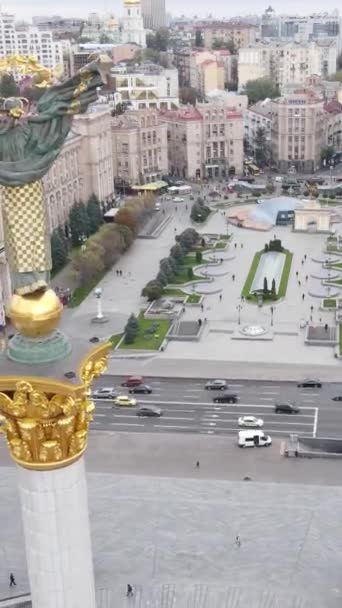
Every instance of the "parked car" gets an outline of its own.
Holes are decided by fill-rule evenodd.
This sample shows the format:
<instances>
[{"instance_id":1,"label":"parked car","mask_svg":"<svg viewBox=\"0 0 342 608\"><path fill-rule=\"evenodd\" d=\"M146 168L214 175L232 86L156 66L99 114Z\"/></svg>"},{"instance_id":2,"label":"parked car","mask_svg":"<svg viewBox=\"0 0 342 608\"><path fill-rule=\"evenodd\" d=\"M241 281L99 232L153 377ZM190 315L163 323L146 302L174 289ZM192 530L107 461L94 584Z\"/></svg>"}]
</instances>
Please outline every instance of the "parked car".
<instances>
[{"instance_id":1,"label":"parked car","mask_svg":"<svg viewBox=\"0 0 342 608\"><path fill-rule=\"evenodd\" d=\"M228 386L225 380L216 379L214 380L209 380L205 385L205 389L208 390L224 390L228 388Z\"/></svg>"},{"instance_id":2,"label":"parked car","mask_svg":"<svg viewBox=\"0 0 342 608\"><path fill-rule=\"evenodd\" d=\"M136 413L137 416L152 417L158 417L162 416L162 409L158 407L150 406L143 406L139 407Z\"/></svg>"},{"instance_id":3,"label":"parked car","mask_svg":"<svg viewBox=\"0 0 342 608\"><path fill-rule=\"evenodd\" d=\"M160 202L156 202L155 205L154 209L157 211L159 211L161 208L161 204Z\"/></svg>"},{"instance_id":4,"label":"parked car","mask_svg":"<svg viewBox=\"0 0 342 608\"><path fill-rule=\"evenodd\" d=\"M257 418L253 416L243 416L238 418L238 425L241 427L248 427L259 428L263 427L264 423L264 422L261 418Z\"/></svg>"},{"instance_id":5,"label":"parked car","mask_svg":"<svg viewBox=\"0 0 342 608\"><path fill-rule=\"evenodd\" d=\"M322 388L322 383L319 379L315 378L306 378L301 382L297 384L297 387L302 388Z\"/></svg>"},{"instance_id":6,"label":"parked car","mask_svg":"<svg viewBox=\"0 0 342 608\"><path fill-rule=\"evenodd\" d=\"M121 394L123 395L118 395L114 400L114 405L118 406L129 407L133 407L137 404L137 400L128 396L129 395L125 395Z\"/></svg>"},{"instance_id":7,"label":"parked car","mask_svg":"<svg viewBox=\"0 0 342 608\"><path fill-rule=\"evenodd\" d=\"M332 397L332 400L335 401L342 401L342 395L339 395Z\"/></svg>"},{"instance_id":8,"label":"parked car","mask_svg":"<svg viewBox=\"0 0 342 608\"><path fill-rule=\"evenodd\" d=\"M145 384L142 384L138 385L129 389L129 393L142 394L150 394L152 393L152 389L149 385Z\"/></svg>"},{"instance_id":9,"label":"parked car","mask_svg":"<svg viewBox=\"0 0 342 608\"><path fill-rule=\"evenodd\" d=\"M213 402L216 403L237 403L238 399L238 395L235 393L224 393L222 394L217 396L213 398Z\"/></svg>"},{"instance_id":10,"label":"parked car","mask_svg":"<svg viewBox=\"0 0 342 608\"><path fill-rule=\"evenodd\" d=\"M133 387L143 384L143 377L141 376L130 376L123 382L122 382L121 386L126 387Z\"/></svg>"},{"instance_id":11,"label":"parked car","mask_svg":"<svg viewBox=\"0 0 342 608\"><path fill-rule=\"evenodd\" d=\"M113 387L102 387L92 392L92 397L96 399L111 399L115 398L118 394L118 391Z\"/></svg>"},{"instance_id":12,"label":"parked car","mask_svg":"<svg viewBox=\"0 0 342 608\"><path fill-rule=\"evenodd\" d=\"M184 198L180 197L174 197L173 200L173 202L177 203L181 203L184 202Z\"/></svg>"},{"instance_id":13,"label":"parked car","mask_svg":"<svg viewBox=\"0 0 342 608\"><path fill-rule=\"evenodd\" d=\"M296 414L300 412L300 408L297 406L295 402L287 401L277 401L274 407L275 413Z\"/></svg>"},{"instance_id":14,"label":"parked car","mask_svg":"<svg viewBox=\"0 0 342 608\"><path fill-rule=\"evenodd\" d=\"M272 444L272 440L270 436L263 433L263 431L255 429L257 430L238 431L238 444L240 448L255 447L268 447Z\"/></svg>"}]
</instances>

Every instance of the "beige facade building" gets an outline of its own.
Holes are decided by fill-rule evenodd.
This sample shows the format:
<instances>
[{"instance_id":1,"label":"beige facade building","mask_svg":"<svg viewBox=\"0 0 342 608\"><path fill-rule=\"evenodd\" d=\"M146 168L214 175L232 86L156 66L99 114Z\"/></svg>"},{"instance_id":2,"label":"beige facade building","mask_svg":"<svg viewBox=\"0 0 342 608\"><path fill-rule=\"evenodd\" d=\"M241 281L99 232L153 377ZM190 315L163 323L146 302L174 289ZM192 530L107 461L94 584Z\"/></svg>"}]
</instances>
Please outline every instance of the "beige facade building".
<instances>
[{"instance_id":1,"label":"beige facade building","mask_svg":"<svg viewBox=\"0 0 342 608\"><path fill-rule=\"evenodd\" d=\"M2 213L0 211L0 328L5 325L5 307L9 300L11 295L11 284L10 279L9 268L6 257L5 250L4 238L3 225Z\"/></svg>"},{"instance_id":2,"label":"beige facade building","mask_svg":"<svg viewBox=\"0 0 342 608\"><path fill-rule=\"evenodd\" d=\"M108 110L94 106L92 111L82 115L75 116L72 130L67 139L57 160L44 178L44 182L49 220L50 233L59 226L65 227L68 223L69 213L71 208L75 202L86 201L94 193L101 202L107 203L113 200L114 194L114 186L111 135L111 116Z\"/></svg>"},{"instance_id":3,"label":"beige facade building","mask_svg":"<svg viewBox=\"0 0 342 608\"><path fill-rule=\"evenodd\" d=\"M166 112L162 114L162 118L167 124L169 167L169 173L190 179L228 177L230 172L241 173L243 166L243 114L232 107L224 104L210 103L197 104L196 108L189 107L173 112Z\"/></svg>"},{"instance_id":4,"label":"beige facade building","mask_svg":"<svg viewBox=\"0 0 342 608\"><path fill-rule=\"evenodd\" d=\"M321 157L321 151L325 141L325 114L323 101L306 94L293 94L271 101L272 121L272 131L271 135L272 155L273 162L281 173L285 173L289 168L294 166L300 173L312 173L320 167Z\"/></svg>"},{"instance_id":5,"label":"beige facade building","mask_svg":"<svg viewBox=\"0 0 342 608\"><path fill-rule=\"evenodd\" d=\"M168 171L167 148L167 127L160 119L157 110L131 110L120 116L112 118L111 127L113 170L115 181L132 185L144 184L160 180Z\"/></svg>"},{"instance_id":6,"label":"beige facade building","mask_svg":"<svg viewBox=\"0 0 342 608\"><path fill-rule=\"evenodd\" d=\"M170 109L177 108L179 104L178 74L176 69L172 68L165 68L152 64L143 64L138 67L114 66L111 71L111 76L115 90L121 97L121 101L125 103L130 103L130 107L135 110L146 109Z\"/></svg>"},{"instance_id":7,"label":"beige facade building","mask_svg":"<svg viewBox=\"0 0 342 608\"><path fill-rule=\"evenodd\" d=\"M324 41L307 43L279 42L262 43L245 48L240 48L238 63L238 84L239 90L243 88L249 80L260 78L269 78L282 89L289 83L304 84L309 76L316 75L326 77L336 72L337 49L335 41Z\"/></svg>"},{"instance_id":8,"label":"beige facade building","mask_svg":"<svg viewBox=\"0 0 342 608\"><path fill-rule=\"evenodd\" d=\"M219 41L226 43L232 42L236 49L250 45L255 43L257 28L254 26L236 22L214 22L199 28L202 32L204 41L204 46L210 49L215 41Z\"/></svg>"}]
</instances>

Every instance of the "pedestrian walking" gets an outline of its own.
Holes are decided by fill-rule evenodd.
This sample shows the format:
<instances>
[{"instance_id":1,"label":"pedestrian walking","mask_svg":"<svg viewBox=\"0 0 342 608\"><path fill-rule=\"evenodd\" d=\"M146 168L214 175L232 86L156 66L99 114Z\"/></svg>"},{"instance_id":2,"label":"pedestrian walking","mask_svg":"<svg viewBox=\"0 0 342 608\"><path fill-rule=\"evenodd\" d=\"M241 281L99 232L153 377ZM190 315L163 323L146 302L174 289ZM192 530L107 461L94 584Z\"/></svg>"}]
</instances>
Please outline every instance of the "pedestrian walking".
<instances>
[{"instance_id":1,"label":"pedestrian walking","mask_svg":"<svg viewBox=\"0 0 342 608\"><path fill-rule=\"evenodd\" d=\"M299 273L300 272L296 271L296 277L298 278Z\"/></svg>"},{"instance_id":2,"label":"pedestrian walking","mask_svg":"<svg viewBox=\"0 0 342 608\"><path fill-rule=\"evenodd\" d=\"M234 247L236 250L237 246L237 243L234 243Z\"/></svg>"},{"instance_id":3,"label":"pedestrian walking","mask_svg":"<svg viewBox=\"0 0 342 608\"><path fill-rule=\"evenodd\" d=\"M199 469L200 467L200 463L198 459L196 462L196 468Z\"/></svg>"},{"instance_id":4,"label":"pedestrian walking","mask_svg":"<svg viewBox=\"0 0 342 608\"><path fill-rule=\"evenodd\" d=\"M303 302L305 298L305 294L303 292L302 297Z\"/></svg>"},{"instance_id":5,"label":"pedestrian walking","mask_svg":"<svg viewBox=\"0 0 342 608\"><path fill-rule=\"evenodd\" d=\"M202 320L200 317L198 320L198 325L200 328L202 324Z\"/></svg>"},{"instance_id":6,"label":"pedestrian walking","mask_svg":"<svg viewBox=\"0 0 342 608\"><path fill-rule=\"evenodd\" d=\"M15 578L13 573L10 573L10 580L9 585L10 587L15 586L16 586L16 583Z\"/></svg>"},{"instance_id":7,"label":"pedestrian walking","mask_svg":"<svg viewBox=\"0 0 342 608\"><path fill-rule=\"evenodd\" d=\"M320 324L322 322L322 318L320 316L319 320Z\"/></svg>"},{"instance_id":8,"label":"pedestrian walking","mask_svg":"<svg viewBox=\"0 0 342 608\"><path fill-rule=\"evenodd\" d=\"M235 280L235 274L232 274L232 279L234 283Z\"/></svg>"},{"instance_id":9,"label":"pedestrian walking","mask_svg":"<svg viewBox=\"0 0 342 608\"><path fill-rule=\"evenodd\" d=\"M304 265L304 259L302 259L301 264Z\"/></svg>"},{"instance_id":10,"label":"pedestrian walking","mask_svg":"<svg viewBox=\"0 0 342 608\"><path fill-rule=\"evenodd\" d=\"M200 307L202 312L203 312L204 308L203 304L201 303Z\"/></svg>"},{"instance_id":11,"label":"pedestrian walking","mask_svg":"<svg viewBox=\"0 0 342 608\"><path fill-rule=\"evenodd\" d=\"M219 300L222 301L222 294L219 295Z\"/></svg>"},{"instance_id":12,"label":"pedestrian walking","mask_svg":"<svg viewBox=\"0 0 342 608\"><path fill-rule=\"evenodd\" d=\"M235 544L236 546L240 548L241 544L240 536L238 535L236 535Z\"/></svg>"},{"instance_id":13,"label":"pedestrian walking","mask_svg":"<svg viewBox=\"0 0 342 608\"><path fill-rule=\"evenodd\" d=\"M298 280L298 285L301 286L301 282L302 281Z\"/></svg>"},{"instance_id":14,"label":"pedestrian walking","mask_svg":"<svg viewBox=\"0 0 342 608\"><path fill-rule=\"evenodd\" d=\"M176 213L178 209L176 205L175 208Z\"/></svg>"},{"instance_id":15,"label":"pedestrian walking","mask_svg":"<svg viewBox=\"0 0 342 608\"><path fill-rule=\"evenodd\" d=\"M311 314L310 316L310 320L312 323L313 319L313 317Z\"/></svg>"},{"instance_id":16,"label":"pedestrian walking","mask_svg":"<svg viewBox=\"0 0 342 608\"><path fill-rule=\"evenodd\" d=\"M133 588L131 584L127 584L127 594L126 592L127 597L132 597L134 595Z\"/></svg>"},{"instance_id":17,"label":"pedestrian walking","mask_svg":"<svg viewBox=\"0 0 342 608\"><path fill-rule=\"evenodd\" d=\"M305 253L304 255L304 260L308 259L307 258L307 255Z\"/></svg>"},{"instance_id":18,"label":"pedestrian walking","mask_svg":"<svg viewBox=\"0 0 342 608\"><path fill-rule=\"evenodd\" d=\"M241 248L243 248L243 243L241 243Z\"/></svg>"},{"instance_id":19,"label":"pedestrian walking","mask_svg":"<svg viewBox=\"0 0 342 608\"><path fill-rule=\"evenodd\" d=\"M305 280L307 283L308 279L308 275L305 276Z\"/></svg>"}]
</instances>

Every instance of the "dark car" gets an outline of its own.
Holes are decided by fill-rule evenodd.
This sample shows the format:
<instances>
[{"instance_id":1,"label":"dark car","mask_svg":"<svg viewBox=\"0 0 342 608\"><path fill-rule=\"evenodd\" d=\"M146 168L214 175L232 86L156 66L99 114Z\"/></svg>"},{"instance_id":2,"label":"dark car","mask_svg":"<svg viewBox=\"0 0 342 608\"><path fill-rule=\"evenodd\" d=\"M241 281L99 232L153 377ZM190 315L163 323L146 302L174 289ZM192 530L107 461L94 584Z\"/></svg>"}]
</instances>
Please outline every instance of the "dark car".
<instances>
[{"instance_id":1,"label":"dark car","mask_svg":"<svg viewBox=\"0 0 342 608\"><path fill-rule=\"evenodd\" d=\"M206 383L205 385L205 389L208 390L224 390L228 388L226 381L224 380L214 379L216 380L211 380Z\"/></svg>"},{"instance_id":2,"label":"dark car","mask_svg":"<svg viewBox=\"0 0 342 608\"><path fill-rule=\"evenodd\" d=\"M306 379L305 379L301 382L297 384L297 387L302 388L321 388L322 386L322 384L320 380L316 378L308 378Z\"/></svg>"},{"instance_id":3,"label":"dark car","mask_svg":"<svg viewBox=\"0 0 342 608\"><path fill-rule=\"evenodd\" d=\"M238 395L235 393L224 393L220 395L213 398L213 402L216 403L237 403L238 399Z\"/></svg>"},{"instance_id":4,"label":"dark car","mask_svg":"<svg viewBox=\"0 0 342 608\"><path fill-rule=\"evenodd\" d=\"M143 384L141 384L139 385L129 389L129 393L142 394L150 394L152 393L152 389L149 385Z\"/></svg>"},{"instance_id":5,"label":"dark car","mask_svg":"<svg viewBox=\"0 0 342 608\"><path fill-rule=\"evenodd\" d=\"M274 407L275 413L277 413L296 414L300 412L300 408L293 402L288 401L284 401L282 402L276 402Z\"/></svg>"},{"instance_id":6,"label":"dark car","mask_svg":"<svg viewBox=\"0 0 342 608\"><path fill-rule=\"evenodd\" d=\"M137 416L152 417L158 417L162 416L162 412L161 408L156 407L152 406L142 406L141 408L140 406L136 413Z\"/></svg>"},{"instance_id":7,"label":"dark car","mask_svg":"<svg viewBox=\"0 0 342 608\"><path fill-rule=\"evenodd\" d=\"M342 395L338 395L334 397L332 397L333 402L334 401L342 401Z\"/></svg>"}]
</instances>

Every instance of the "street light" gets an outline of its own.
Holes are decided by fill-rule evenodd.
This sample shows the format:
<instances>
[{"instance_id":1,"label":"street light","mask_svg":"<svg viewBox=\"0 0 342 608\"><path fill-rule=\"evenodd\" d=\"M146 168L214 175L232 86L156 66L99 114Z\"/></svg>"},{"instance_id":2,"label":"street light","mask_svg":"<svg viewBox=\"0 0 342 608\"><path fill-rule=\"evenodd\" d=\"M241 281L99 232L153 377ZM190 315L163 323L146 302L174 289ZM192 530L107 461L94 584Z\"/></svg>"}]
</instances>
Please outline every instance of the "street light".
<instances>
[{"instance_id":1,"label":"street light","mask_svg":"<svg viewBox=\"0 0 342 608\"><path fill-rule=\"evenodd\" d=\"M238 323L240 326L241 320L241 311L243 307L240 303L238 306L237 304L238 316Z\"/></svg>"}]
</instances>

